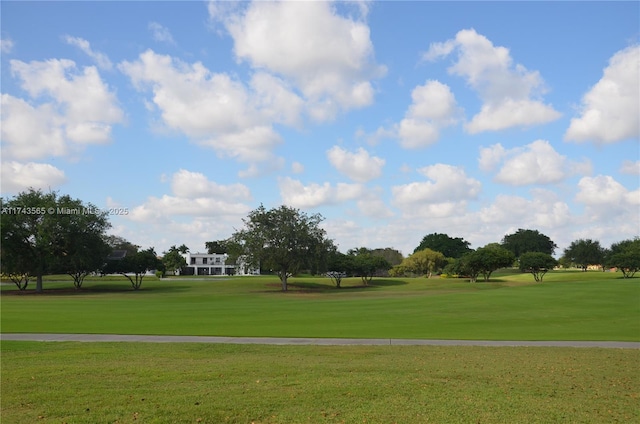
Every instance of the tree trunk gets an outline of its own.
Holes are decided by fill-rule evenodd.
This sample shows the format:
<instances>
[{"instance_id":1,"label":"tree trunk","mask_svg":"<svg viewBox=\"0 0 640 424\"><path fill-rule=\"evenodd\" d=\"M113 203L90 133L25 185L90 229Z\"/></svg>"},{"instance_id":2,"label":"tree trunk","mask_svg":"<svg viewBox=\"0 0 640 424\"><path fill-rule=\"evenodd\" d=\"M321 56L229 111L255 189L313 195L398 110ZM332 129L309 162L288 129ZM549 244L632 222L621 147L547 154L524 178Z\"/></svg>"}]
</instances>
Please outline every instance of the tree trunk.
<instances>
[{"instance_id":1,"label":"tree trunk","mask_svg":"<svg viewBox=\"0 0 640 424\"><path fill-rule=\"evenodd\" d=\"M280 280L281 278L282 287L282 291L286 291L285 292L288 290L287 281L288 277L287 272L282 272L282 270L279 274Z\"/></svg>"},{"instance_id":2,"label":"tree trunk","mask_svg":"<svg viewBox=\"0 0 640 424\"><path fill-rule=\"evenodd\" d=\"M42 282L43 277L42 274L39 273L37 276L36 281L36 292L38 293L42 293L43 289L43 280Z\"/></svg>"}]
</instances>

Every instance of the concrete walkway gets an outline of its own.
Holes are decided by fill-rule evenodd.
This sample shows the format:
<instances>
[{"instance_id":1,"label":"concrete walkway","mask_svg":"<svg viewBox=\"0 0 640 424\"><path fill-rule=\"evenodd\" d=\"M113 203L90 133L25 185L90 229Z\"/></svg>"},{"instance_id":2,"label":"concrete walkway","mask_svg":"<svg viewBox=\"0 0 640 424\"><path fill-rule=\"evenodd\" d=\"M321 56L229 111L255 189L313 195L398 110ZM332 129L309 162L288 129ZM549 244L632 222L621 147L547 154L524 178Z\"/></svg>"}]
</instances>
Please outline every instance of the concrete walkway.
<instances>
[{"instance_id":1,"label":"concrete walkway","mask_svg":"<svg viewBox=\"0 0 640 424\"><path fill-rule=\"evenodd\" d=\"M288 338L258 337L226 337L202 336L133 335L91 334L40 334L32 333L26 334L9 333L0 335L0 341L37 341L60 342L64 341L83 342L140 342L163 343L211 343L244 344L295 345L410 345L447 346L480 346L499 347L503 346L516 347L574 347L597 348L621 348L640 349L640 342L590 341L496 341L474 340L434 340L412 339L363 339L341 338Z\"/></svg>"}]
</instances>

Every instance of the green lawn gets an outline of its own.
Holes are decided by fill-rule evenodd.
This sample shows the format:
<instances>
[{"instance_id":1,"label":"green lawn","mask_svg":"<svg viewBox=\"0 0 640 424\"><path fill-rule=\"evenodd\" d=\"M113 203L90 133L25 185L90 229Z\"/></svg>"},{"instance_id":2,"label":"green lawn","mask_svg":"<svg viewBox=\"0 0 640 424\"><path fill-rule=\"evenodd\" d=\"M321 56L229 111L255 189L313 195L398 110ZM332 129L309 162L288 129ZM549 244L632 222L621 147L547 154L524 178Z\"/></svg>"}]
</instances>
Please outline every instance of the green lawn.
<instances>
[{"instance_id":1,"label":"green lawn","mask_svg":"<svg viewBox=\"0 0 640 424\"><path fill-rule=\"evenodd\" d=\"M391 338L483 339L504 340L603 340L640 341L640 278L624 280L619 273L557 271L547 274L543 283L534 283L531 275L505 272L496 274L490 283L474 283L453 279L376 279L370 287L360 287L360 279L348 279L343 289L334 289L328 279L319 277L293 278L290 292L282 294L277 278L264 276L205 281L201 279L171 280L145 279L141 291L133 291L123 279L87 281L83 289L75 293L70 282L45 281L45 294L16 294L11 286L2 286L1 314L2 332L98 333L245 336Z\"/></svg>"},{"instance_id":2,"label":"green lawn","mask_svg":"<svg viewBox=\"0 0 640 424\"><path fill-rule=\"evenodd\" d=\"M1 345L1 423L399 423L612 423L640 421L640 349L393 346L297 346L119 343L22 342L4 341ZM326 278L293 278L291 291L283 294L275 277L235 278L210 281L196 278L179 280L147 278L141 291L132 291L128 282L120 278L94 279L77 292L64 277L48 277L44 294L18 293L10 286L2 285L1 308L2 332L160 334L195 335L530 340L640 340L640 279L623 280L619 274L592 272L555 272L547 275L543 284L534 283L531 276L504 271L488 283L470 283L452 279L378 279L369 287L360 287L360 279L349 279L342 290L334 289Z\"/></svg>"},{"instance_id":3,"label":"green lawn","mask_svg":"<svg viewBox=\"0 0 640 424\"><path fill-rule=\"evenodd\" d=\"M419 346L292 346L114 343L74 343L6 342L2 343L2 376L1 422L6 423L369 423L631 423L640 421L640 379L638 366L640 351L630 349L445 347Z\"/></svg>"}]
</instances>

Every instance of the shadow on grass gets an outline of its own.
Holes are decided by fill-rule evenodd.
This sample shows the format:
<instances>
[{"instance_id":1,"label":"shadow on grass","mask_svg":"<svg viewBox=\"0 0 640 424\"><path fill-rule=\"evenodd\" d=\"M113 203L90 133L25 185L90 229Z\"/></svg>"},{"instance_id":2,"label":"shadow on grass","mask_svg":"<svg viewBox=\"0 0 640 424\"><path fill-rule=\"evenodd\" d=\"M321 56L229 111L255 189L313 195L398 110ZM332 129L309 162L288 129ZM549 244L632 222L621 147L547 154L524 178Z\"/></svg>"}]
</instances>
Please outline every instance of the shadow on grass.
<instances>
[{"instance_id":1,"label":"shadow on grass","mask_svg":"<svg viewBox=\"0 0 640 424\"><path fill-rule=\"evenodd\" d=\"M15 290L2 289L2 296L77 296L101 294L114 293L124 293L128 292L135 293L176 293L190 290L190 286L153 286L145 287L144 283L138 290L134 290L131 285L127 286L123 284L113 285L106 284L94 285L77 289L73 287L63 287L47 288L45 283L42 293L36 292L35 287L29 287L25 290L21 291L16 288Z\"/></svg>"},{"instance_id":2,"label":"shadow on grass","mask_svg":"<svg viewBox=\"0 0 640 424\"><path fill-rule=\"evenodd\" d=\"M343 284L339 289L330 279L325 282L309 281L290 281L287 285L288 289L287 292L298 293L336 293L357 291L366 290L374 290L380 288L389 286L404 285L408 284L407 282L400 280L382 279L378 280L374 279L367 286L363 283L355 284L351 281L346 285ZM274 289L263 291L271 293L278 292L282 293L282 287L281 283L272 282L264 285L270 289Z\"/></svg>"}]
</instances>

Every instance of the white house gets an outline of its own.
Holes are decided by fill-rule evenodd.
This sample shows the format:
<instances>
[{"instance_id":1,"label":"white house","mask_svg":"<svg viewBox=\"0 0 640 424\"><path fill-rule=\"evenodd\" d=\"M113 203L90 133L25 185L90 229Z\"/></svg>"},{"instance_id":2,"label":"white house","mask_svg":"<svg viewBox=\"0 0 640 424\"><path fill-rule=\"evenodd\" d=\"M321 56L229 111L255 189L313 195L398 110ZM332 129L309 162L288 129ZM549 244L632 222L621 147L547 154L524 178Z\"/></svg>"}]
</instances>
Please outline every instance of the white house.
<instances>
[{"instance_id":1,"label":"white house","mask_svg":"<svg viewBox=\"0 0 640 424\"><path fill-rule=\"evenodd\" d=\"M211 275L215 276L228 275L260 275L259 269L249 268L246 263L242 258L238 259L235 264L227 264L228 254L197 253L188 252L180 254L185 258L187 265L183 272L186 275Z\"/></svg>"}]
</instances>

